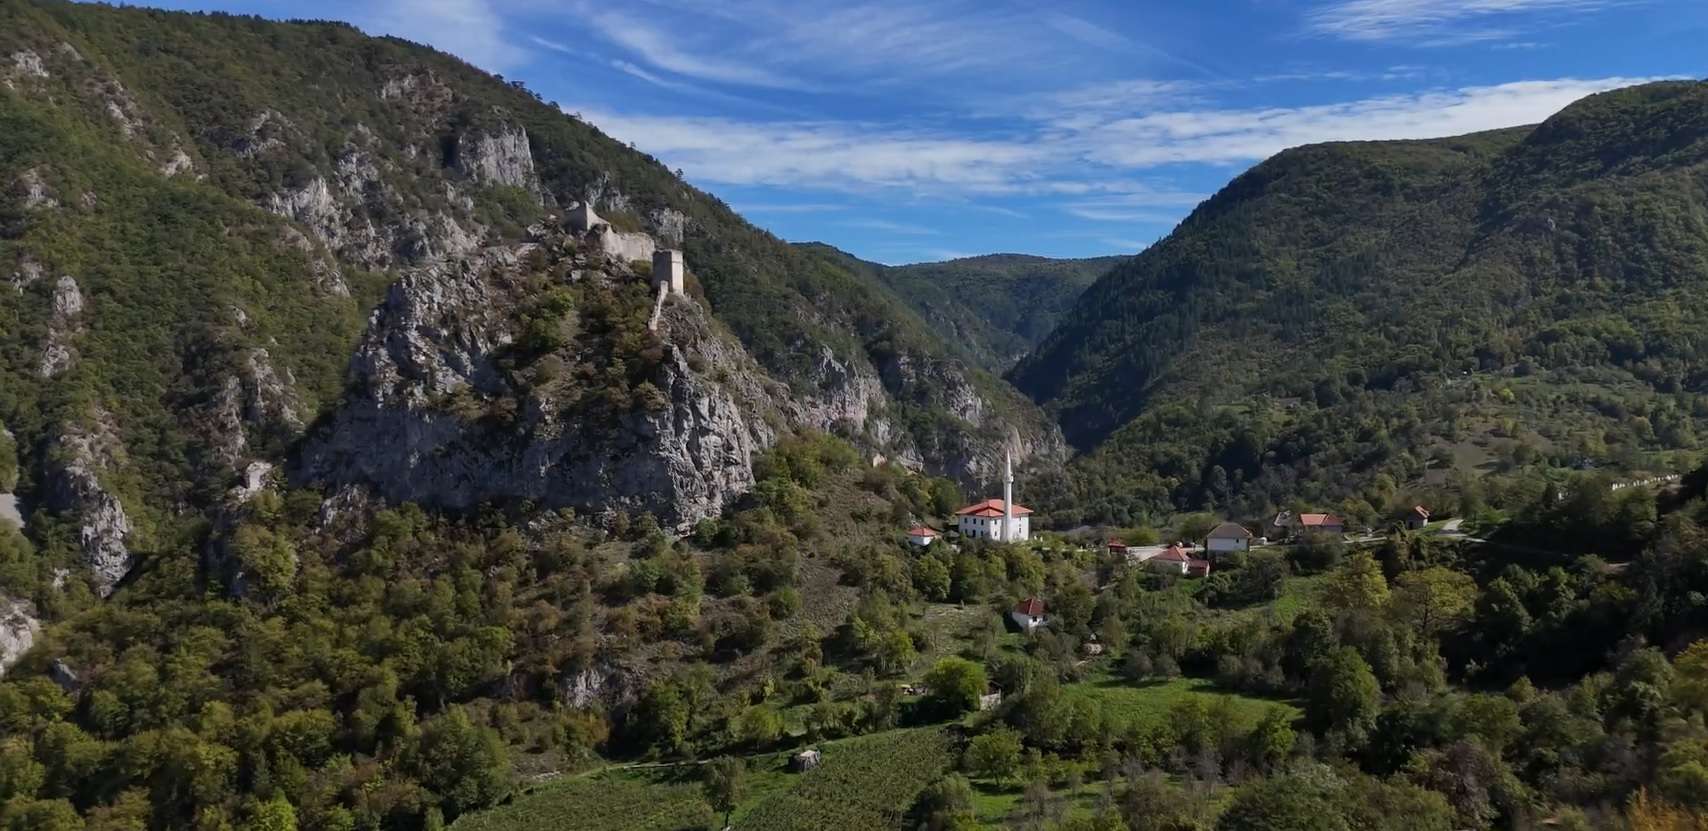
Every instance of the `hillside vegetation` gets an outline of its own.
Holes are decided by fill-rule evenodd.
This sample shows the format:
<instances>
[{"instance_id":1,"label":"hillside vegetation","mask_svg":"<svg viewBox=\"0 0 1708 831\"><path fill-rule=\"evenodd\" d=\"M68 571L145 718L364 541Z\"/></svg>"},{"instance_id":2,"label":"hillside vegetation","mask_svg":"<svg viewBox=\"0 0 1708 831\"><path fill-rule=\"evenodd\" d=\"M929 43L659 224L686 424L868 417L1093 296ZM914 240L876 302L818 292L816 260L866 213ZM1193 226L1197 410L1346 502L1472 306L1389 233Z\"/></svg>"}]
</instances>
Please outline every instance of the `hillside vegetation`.
<instances>
[{"instance_id":1,"label":"hillside vegetation","mask_svg":"<svg viewBox=\"0 0 1708 831\"><path fill-rule=\"evenodd\" d=\"M1078 501L1111 518L1174 508L1231 504L1255 513L1290 499L1335 500L1382 477L1402 485L1420 478L1433 452L1451 453L1471 441L1550 466L1670 467L1664 451L1695 448L1708 411L1700 330L1708 314L1708 197L1701 187L1708 150L1708 84L1681 82L1648 85L1589 97L1538 126L1439 140L1315 145L1286 151L1240 176L1193 213L1172 235L1098 280L1041 346L1008 376L1058 417L1071 443L1088 452Z\"/></svg>"},{"instance_id":2,"label":"hillside vegetation","mask_svg":"<svg viewBox=\"0 0 1708 831\"><path fill-rule=\"evenodd\" d=\"M994 372L1004 372L1047 336L1086 287L1124 258L1055 259L1019 254L996 254L900 266L887 266L865 262L816 243L802 246L867 271L891 289L949 343L966 352L978 365Z\"/></svg>"}]
</instances>

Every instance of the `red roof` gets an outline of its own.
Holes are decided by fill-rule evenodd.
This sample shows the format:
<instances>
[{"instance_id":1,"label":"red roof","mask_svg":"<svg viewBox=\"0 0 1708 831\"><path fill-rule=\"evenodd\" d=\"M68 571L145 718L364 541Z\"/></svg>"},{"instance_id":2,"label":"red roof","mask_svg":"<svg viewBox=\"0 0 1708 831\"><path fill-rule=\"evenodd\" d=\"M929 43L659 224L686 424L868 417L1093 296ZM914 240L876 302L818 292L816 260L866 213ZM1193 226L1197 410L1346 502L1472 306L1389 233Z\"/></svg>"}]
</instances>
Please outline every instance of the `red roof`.
<instances>
[{"instance_id":1,"label":"red roof","mask_svg":"<svg viewBox=\"0 0 1708 831\"><path fill-rule=\"evenodd\" d=\"M1014 609L1015 612L1026 615L1035 617L1044 615L1046 608L1044 601L1035 597L1028 597L1017 604Z\"/></svg>"},{"instance_id":2,"label":"red roof","mask_svg":"<svg viewBox=\"0 0 1708 831\"><path fill-rule=\"evenodd\" d=\"M1188 561L1187 567L1188 573L1198 574L1202 576L1206 576L1210 573L1211 565L1209 561L1198 559L1193 559Z\"/></svg>"},{"instance_id":3,"label":"red roof","mask_svg":"<svg viewBox=\"0 0 1708 831\"><path fill-rule=\"evenodd\" d=\"M960 509L956 514L964 516L991 517L1000 517L1005 515L1005 504L1002 499L992 498ZM1015 504L1012 509L1016 517L1029 515L1034 511L1021 505Z\"/></svg>"},{"instance_id":4,"label":"red roof","mask_svg":"<svg viewBox=\"0 0 1708 831\"><path fill-rule=\"evenodd\" d=\"M1307 527L1336 526L1345 524L1339 518L1332 514L1318 513L1299 514L1299 521L1302 526Z\"/></svg>"},{"instance_id":5,"label":"red roof","mask_svg":"<svg viewBox=\"0 0 1708 831\"><path fill-rule=\"evenodd\" d=\"M908 529L908 535L914 537L934 537L939 536L939 532L928 527L920 526Z\"/></svg>"},{"instance_id":6,"label":"red roof","mask_svg":"<svg viewBox=\"0 0 1708 831\"><path fill-rule=\"evenodd\" d=\"M1412 512L1427 520L1430 515L1430 511L1422 505L1413 506Z\"/></svg>"},{"instance_id":7,"label":"red roof","mask_svg":"<svg viewBox=\"0 0 1708 831\"><path fill-rule=\"evenodd\" d=\"M1191 562L1193 558L1186 554L1184 550L1178 545L1171 545L1153 558L1157 560L1177 562Z\"/></svg>"}]
</instances>

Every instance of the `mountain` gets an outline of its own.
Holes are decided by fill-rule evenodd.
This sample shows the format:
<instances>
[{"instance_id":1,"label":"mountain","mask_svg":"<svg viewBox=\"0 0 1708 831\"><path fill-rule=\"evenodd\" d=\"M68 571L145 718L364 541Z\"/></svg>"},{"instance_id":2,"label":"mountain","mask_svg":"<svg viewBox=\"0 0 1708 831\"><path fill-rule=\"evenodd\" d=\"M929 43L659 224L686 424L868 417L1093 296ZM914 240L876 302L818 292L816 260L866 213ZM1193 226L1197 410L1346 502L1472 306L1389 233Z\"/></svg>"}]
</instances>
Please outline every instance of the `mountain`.
<instances>
[{"instance_id":1,"label":"mountain","mask_svg":"<svg viewBox=\"0 0 1708 831\"><path fill-rule=\"evenodd\" d=\"M793 249L641 155L521 88L418 45L364 36L350 26L6 0L0 43L0 225L7 290L0 293L0 417L16 437L21 497L49 538L63 521L77 542L48 547L47 568L88 568L98 593L110 592L137 559L275 468L293 483L459 510L513 498L549 507L646 512L679 529L716 514L753 484L750 455L793 430L837 430L868 450L968 484L993 479L1005 449L1048 465L1064 455L1059 433L1027 399L968 361L878 280ZM686 251L690 288L652 331L647 256L662 246ZM602 233L571 228L566 212L586 202L610 224Z\"/></svg>"},{"instance_id":2,"label":"mountain","mask_svg":"<svg viewBox=\"0 0 1708 831\"><path fill-rule=\"evenodd\" d=\"M1513 462L1667 469L1678 451L1696 449L1708 408L1700 330L1708 310L1708 84L1672 81L1590 96L1537 126L1438 140L1324 144L1288 150L1244 173L1193 212L1169 237L1097 280L1040 346L1009 373L1010 380L1058 417L1070 442L1086 452L1077 500L1093 515L1130 518L1146 512L1230 504L1253 512L1294 499L1324 501L1366 488L1352 508L1381 510L1398 485L1420 480L1432 462L1470 474Z\"/></svg>"},{"instance_id":3,"label":"mountain","mask_svg":"<svg viewBox=\"0 0 1708 831\"><path fill-rule=\"evenodd\" d=\"M932 263L892 266L866 262L817 243L800 246L843 261L849 269L862 269L896 293L943 338L966 352L979 366L994 372L1003 373L1043 340L1086 287L1124 258L1055 259L1021 254L994 254Z\"/></svg>"}]
</instances>

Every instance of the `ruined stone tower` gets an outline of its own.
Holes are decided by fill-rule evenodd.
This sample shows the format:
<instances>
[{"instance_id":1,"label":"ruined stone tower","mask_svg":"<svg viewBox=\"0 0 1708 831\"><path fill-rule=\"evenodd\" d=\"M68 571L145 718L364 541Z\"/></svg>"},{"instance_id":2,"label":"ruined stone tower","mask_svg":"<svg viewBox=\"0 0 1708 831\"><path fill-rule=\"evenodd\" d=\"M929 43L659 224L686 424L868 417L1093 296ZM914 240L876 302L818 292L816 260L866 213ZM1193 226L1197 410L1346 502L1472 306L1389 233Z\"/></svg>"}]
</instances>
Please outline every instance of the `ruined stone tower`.
<instances>
[{"instance_id":1,"label":"ruined stone tower","mask_svg":"<svg viewBox=\"0 0 1708 831\"><path fill-rule=\"evenodd\" d=\"M684 294L685 262L683 251L672 249L661 249L654 252L652 259L652 278L654 286L667 287L669 293L679 295Z\"/></svg>"}]
</instances>

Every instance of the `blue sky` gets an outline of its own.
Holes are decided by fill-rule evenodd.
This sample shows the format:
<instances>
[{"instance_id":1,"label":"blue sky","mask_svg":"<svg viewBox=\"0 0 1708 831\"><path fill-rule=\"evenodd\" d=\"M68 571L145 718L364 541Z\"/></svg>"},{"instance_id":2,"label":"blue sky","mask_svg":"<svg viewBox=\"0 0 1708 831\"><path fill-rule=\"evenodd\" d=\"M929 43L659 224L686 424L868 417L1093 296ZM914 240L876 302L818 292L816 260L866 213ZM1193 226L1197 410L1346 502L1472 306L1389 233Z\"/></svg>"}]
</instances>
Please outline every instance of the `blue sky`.
<instances>
[{"instance_id":1,"label":"blue sky","mask_svg":"<svg viewBox=\"0 0 1708 831\"><path fill-rule=\"evenodd\" d=\"M1285 147L1316 141L1440 136L1534 122L1588 93L1659 77L1708 75L1708 3L1701 0L1056 0L1047 3L998 0L384 0L168 0L163 6L345 20L366 29L430 44L515 80L673 166L755 222L788 239L827 241L871 260L899 263L1001 251L1077 256L1136 252L1165 234L1196 204L1252 164Z\"/></svg>"}]
</instances>

